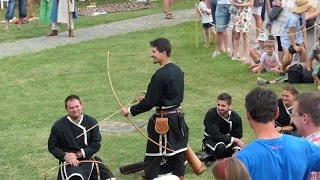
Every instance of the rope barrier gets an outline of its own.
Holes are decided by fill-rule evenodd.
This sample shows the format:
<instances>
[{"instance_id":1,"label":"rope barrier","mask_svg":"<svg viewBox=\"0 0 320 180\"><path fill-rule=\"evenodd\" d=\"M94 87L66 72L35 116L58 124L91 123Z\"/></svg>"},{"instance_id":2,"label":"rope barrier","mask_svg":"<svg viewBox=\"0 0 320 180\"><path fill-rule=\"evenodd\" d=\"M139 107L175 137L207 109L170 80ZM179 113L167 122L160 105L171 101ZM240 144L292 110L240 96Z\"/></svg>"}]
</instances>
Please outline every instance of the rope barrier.
<instances>
[{"instance_id":1,"label":"rope barrier","mask_svg":"<svg viewBox=\"0 0 320 180\"><path fill-rule=\"evenodd\" d=\"M274 36L275 36L277 35L271 34L262 30L258 28L244 17L249 23L249 24L255 28L256 29L263 33L266 33L264 34L271 36L269 35ZM287 33L287 35L294 35L299 33L303 33L301 32L306 31L312 28L314 28L315 25L312 25L311 27L304 29L300 31L298 31L294 33L289 33L291 34ZM316 25L319 27L320 27L320 26Z\"/></svg>"},{"instance_id":2,"label":"rope barrier","mask_svg":"<svg viewBox=\"0 0 320 180\"><path fill-rule=\"evenodd\" d=\"M311 27L307 28L304 30L298 31L294 33L287 33L287 35L292 35L296 34L301 33L304 31L306 31L314 27L315 25L319 27L317 28L320 28L320 25L316 24L312 25ZM266 34L270 36L270 35L272 36L276 36L273 34L271 34L262 30L258 28L253 24L244 17L243 18L248 21L251 26L253 26L253 27L261 32ZM229 25L230 24L223 26L219 26L215 24L211 23L208 23L216 27L228 27ZM202 12L199 8L199 7L196 3L195 5L200 13L203 18L204 16Z\"/></svg>"},{"instance_id":3,"label":"rope barrier","mask_svg":"<svg viewBox=\"0 0 320 180\"><path fill-rule=\"evenodd\" d=\"M229 25L230 24L222 26L221 26L214 24L210 22L208 23L212 25L212 26L219 27L228 27ZM201 16L204 17L204 16L202 12L199 8L197 4L194 5L197 7L199 13L200 11Z\"/></svg>"}]
</instances>

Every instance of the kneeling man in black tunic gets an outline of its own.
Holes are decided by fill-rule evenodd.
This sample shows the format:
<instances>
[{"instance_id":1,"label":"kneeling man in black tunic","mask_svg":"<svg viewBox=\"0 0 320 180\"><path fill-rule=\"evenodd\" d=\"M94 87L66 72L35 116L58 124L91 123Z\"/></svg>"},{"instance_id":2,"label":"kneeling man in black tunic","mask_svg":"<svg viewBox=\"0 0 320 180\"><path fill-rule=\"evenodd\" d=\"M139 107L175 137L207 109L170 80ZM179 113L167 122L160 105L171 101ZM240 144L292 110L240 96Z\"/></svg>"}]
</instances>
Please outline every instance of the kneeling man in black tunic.
<instances>
[{"instance_id":1,"label":"kneeling man in black tunic","mask_svg":"<svg viewBox=\"0 0 320 180\"><path fill-rule=\"evenodd\" d=\"M183 100L184 90L184 74L182 69L170 61L171 45L168 39L163 38L159 38L150 42L151 48L151 55L154 64L158 64L161 66L153 75L147 89L145 96L138 104L128 108L123 108L121 112L124 116L130 115L135 116L139 114L151 110L154 106L157 110L152 115L149 120L147 129L149 138L174 151L172 152L156 145L149 140L148 139L144 161L144 171L145 175L143 179L151 180L158 177L160 168L160 164L166 161L173 175L178 176L182 180L184 179L185 169L184 163L185 159L184 153L187 149L188 137L188 128L184 118L184 114L182 113L181 104ZM155 127L156 123L158 127L164 124L168 124L168 128L160 128L168 130L164 133Z\"/></svg>"},{"instance_id":2,"label":"kneeling man in black tunic","mask_svg":"<svg viewBox=\"0 0 320 180\"><path fill-rule=\"evenodd\" d=\"M217 98L217 106L210 109L207 113L204 120L204 126L205 126L203 143L202 147L203 153L197 153L199 159L205 162L218 160L223 158L230 157L236 153L244 147L246 144L239 139L243 137L242 119L235 111L231 110L232 105L232 97L227 93L221 93Z\"/></svg>"},{"instance_id":3,"label":"kneeling man in black tunic","mask_svg":"<svg viewBox=\"0 0 320 180\"><path fill-rule=\"evenodd\" d=\"M65 100L65 110L69 114L56 121L51 130L48 142L48 151L52 154L59 160L60 165L64 165L60 167L58 174L58 180L68 179L73 180L96 180L100 179L107 180L115 180L112 174L103 164L90 162L91 163L80 163L81 160L93 160L101 162L103 160L93 155L98 152L100 148L101 137L98 125L86 133L86 130L97 124L96 119L88 115L82 114L82 104L80 98L75 95L70 95ZM84 135L77 139L76 137L84 132ZM71 165L66 165L68 163Z\"/></svg>"}]
</instances>

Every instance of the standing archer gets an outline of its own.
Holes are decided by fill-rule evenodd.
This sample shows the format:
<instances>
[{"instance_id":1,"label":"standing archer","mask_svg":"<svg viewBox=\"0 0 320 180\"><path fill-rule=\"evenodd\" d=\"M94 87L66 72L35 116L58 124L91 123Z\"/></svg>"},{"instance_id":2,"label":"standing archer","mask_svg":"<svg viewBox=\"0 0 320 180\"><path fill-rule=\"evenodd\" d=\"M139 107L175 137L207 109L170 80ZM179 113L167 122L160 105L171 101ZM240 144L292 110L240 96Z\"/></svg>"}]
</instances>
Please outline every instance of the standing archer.
<instances>
[{"instance_id":1,"label":"standing archer","mask_svg":"<svg viewBox=\"0 0 320 180\"><path fill-rule=\"evenodd\" d=\"M154 64L158 64L161 66L153 75L144 98L138 104L128 108L123 108L121 112L124 116L130 115L134 116L150 110L154 107L156 107L156 112L150 117L147 128L149 138L168 148L173 150L173 152L160 147L149 140L147 143L146 152L144 160L145 165L144 168L145 175L142 179L150 180L158 177L160 163L165 159L172 170L172 174L178 176L182 180L184 179L185 169L184 163L185 161L185 157L183 152L187 150L188 136L188 127L185 121L181 108L181 104L183 100L184 88L184 73L178 66L172 63L170 59L171 47L170 41L162 37L150 42L151 48L151 55Z\"/></svg>"}]
</instances>

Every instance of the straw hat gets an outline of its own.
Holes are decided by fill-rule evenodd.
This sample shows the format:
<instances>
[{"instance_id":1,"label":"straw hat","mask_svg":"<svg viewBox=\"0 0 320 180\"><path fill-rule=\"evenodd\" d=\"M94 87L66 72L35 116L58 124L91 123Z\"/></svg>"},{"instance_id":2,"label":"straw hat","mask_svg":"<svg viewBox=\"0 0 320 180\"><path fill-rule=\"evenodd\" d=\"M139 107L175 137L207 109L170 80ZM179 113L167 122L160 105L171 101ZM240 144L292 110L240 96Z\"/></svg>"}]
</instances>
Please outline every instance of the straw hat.
<instances>
[{"instance_id":1,"label":"straw hat","mask_svg":"<svg viewBox=\"0 0 320 180\"><path fill-rule=\"evenodd\" d=\"M308 10L309 7L313 5L308 1L310 0L297 0L296 2L296 6L292 11L292 12L297 13L302 13Z\"/></svg>"}]
</instances>

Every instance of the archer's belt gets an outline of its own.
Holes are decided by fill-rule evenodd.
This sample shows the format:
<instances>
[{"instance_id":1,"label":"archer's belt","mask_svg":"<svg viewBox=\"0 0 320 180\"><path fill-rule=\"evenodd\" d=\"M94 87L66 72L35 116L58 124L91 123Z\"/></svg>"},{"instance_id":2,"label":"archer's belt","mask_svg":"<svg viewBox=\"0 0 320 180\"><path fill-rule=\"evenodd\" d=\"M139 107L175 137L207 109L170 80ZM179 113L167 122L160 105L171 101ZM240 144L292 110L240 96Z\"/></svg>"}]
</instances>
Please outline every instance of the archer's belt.
<instances>
[{"instance_id":1,"label":"archer's belt","mask_svg":"<svg viewBox=\"0 0 320 180\"><path fill-rule=\"evenodd\" d=\"M181 113L182 111L182 109L181 108L177 108L177 109L169 111L163 110L156 110L156 114L159 115L163 116L164 115L170 114Z\"/></svg>"}]
</instances>

